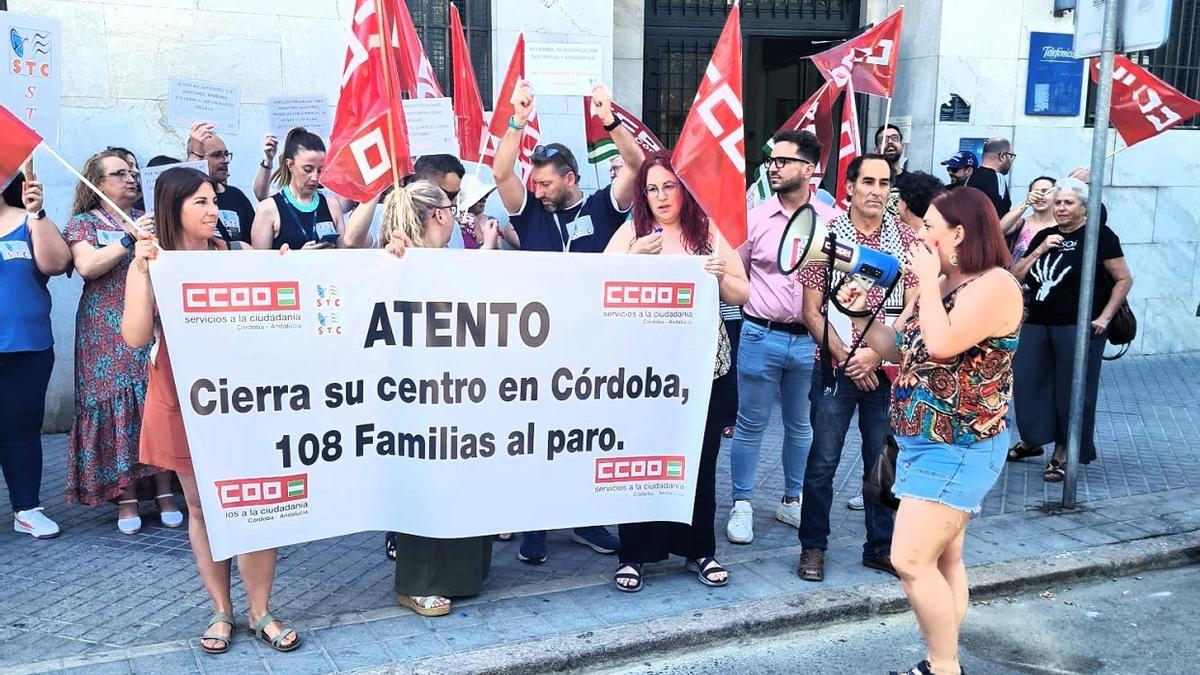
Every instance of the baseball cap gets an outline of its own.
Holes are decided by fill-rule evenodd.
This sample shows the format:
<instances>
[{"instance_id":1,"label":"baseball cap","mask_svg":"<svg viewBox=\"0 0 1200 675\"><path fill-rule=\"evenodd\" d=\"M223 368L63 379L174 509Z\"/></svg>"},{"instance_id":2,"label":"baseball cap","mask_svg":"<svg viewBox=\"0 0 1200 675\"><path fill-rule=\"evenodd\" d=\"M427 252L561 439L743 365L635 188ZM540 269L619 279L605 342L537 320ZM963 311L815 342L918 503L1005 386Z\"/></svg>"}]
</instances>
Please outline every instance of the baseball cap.
<instances>
[{"instance_id":1,"label":"baseball cap","mask_svg":"<svg viewBox=\"0 0 1200 675\"><path fill-rule=\"evenodd\" d=\"M952 169L975 168L979 165L976 158L972 152L965 150L958 152L947 160L941 162L942 165Z\"/></svg>"}]
</instances>

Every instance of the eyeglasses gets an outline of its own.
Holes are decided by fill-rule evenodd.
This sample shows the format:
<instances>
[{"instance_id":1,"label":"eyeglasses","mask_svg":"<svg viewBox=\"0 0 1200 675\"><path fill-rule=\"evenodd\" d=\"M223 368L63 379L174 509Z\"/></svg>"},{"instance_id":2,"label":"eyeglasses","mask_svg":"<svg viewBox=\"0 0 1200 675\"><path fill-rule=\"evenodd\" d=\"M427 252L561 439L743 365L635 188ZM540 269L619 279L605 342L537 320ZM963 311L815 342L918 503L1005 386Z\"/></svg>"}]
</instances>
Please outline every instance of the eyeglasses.
<instances>
[{"instance_id":1,"label":"eyeglasses","mask_svg":"<svg viewBox=\"0 0 1200 675\"><path fill-rule=\"evenodd\" d=\"M764 164L769 168L773 168L776 170L781 170L790 164L799 162L812 165L814 163L802 158L782 156L777 157L769 157L764 160Z\"/></svg>"},{"instance_id":2,"label":"eyeglasses","mask_svg":"<svg viewBox=\"0 0 1200 675\"><path fill-rule=\"evenodd\" d=\"M140 178L140 172L123 169L105 174L105 177L116 178L122 181L128 180L131 176L134 181L138 181Z\"/></svg>"},{"instance_id":3,"label":"eyeglasses","mask_svg":"<svg viewBox=\"0 0 1200 675\"><path fill-rule=\"evenodd\" d=\"M880 144L893 143L902 143L902 137L896 134L880 137Z\"/></svg>"},{"instance_id":4,"label":"eyeglasses","mask_svg":"<svg viewBox=\"0 0 1200 675\"><path fill-rule=\"evenodd\" d=\"M458 211L457 205L453 204L446 205L439 205L434 207L435 210L448 209L451 216L456 216Z\"/></svg>"},{"instance_id":5,"label":"eyeglasses","mask_svg":"<svg viewBox=\"0 0 1200 675\"><path fill-rule=\"evenodd\" d=\"M1000 157L1003 159L1015 160L1017 156L1015 153L1009 152L1003 152L1005 153L1000 153Z\"/></svg>"},{"instance_id":6,"label":"eyeglasses","mask_svg":"<svg viewBox=\"0 0 1200 675\"><path fill-rule=\"evenodd\" d=\"M679 184L675 182L665 182L660 186L651 184L644 188L644 193L649 200L659 199L660 198L665 199L675 194L679 188Z\"/></svg>"},{"instance_id":7,"label":"eyeglasses","mask_svg":"<svg viewBox=\"0 0 1200 675\"><path fill-rule=\"evenodd\" d=\"M206 155L198 154L196 156L205 157L210 159L219 161L223 159L232 160L234 153L226 150L227 151L215 151Z\"/></svg>"},{"instance_id":8,"label":"eyeglasses","mask_svg":"<svg viewBox=\"0 0 1200 675\"><path fill-rule=\"evenodd\" d=\"M576 168L558 148L542 145L536 145L530 156L532 161L539 163L546 162L557 156L561 158L571 171L578 174Z\"/></svg>"}]
</instances>

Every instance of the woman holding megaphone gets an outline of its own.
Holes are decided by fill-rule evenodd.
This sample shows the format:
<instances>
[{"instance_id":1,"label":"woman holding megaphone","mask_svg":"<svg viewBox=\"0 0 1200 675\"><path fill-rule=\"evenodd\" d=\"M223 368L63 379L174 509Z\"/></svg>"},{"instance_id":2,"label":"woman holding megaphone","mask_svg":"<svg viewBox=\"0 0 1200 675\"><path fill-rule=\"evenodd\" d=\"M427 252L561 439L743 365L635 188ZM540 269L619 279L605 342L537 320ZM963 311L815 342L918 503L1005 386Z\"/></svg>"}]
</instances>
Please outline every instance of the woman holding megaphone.
<instances>
[{"instance_id":1,"label":"woman holding megaphone","mask_svg":"<svg viewBox=\"0 0 1200 675\"><path fill-rule=\"evenodd\" d=\"M1012 391L1012 364L1023 314L1022 288L1008 271L1010 258L992 205L980 191L963 189L941 194L931 203L907 263L920 282L918 296L891 327L853 318L870 346L887 360L901 363L891 396L891 425L899 447L893 491L899 501L890 559L900 576L927 645L927 658L906 673L960 673L956 644L968 604L968 589L962 555L965 527L1004 468L1008 437L1006 418ZM839 292L839 301L853 310L866 307L865 293L849 284Z\"/></svg>"}]
</instances>

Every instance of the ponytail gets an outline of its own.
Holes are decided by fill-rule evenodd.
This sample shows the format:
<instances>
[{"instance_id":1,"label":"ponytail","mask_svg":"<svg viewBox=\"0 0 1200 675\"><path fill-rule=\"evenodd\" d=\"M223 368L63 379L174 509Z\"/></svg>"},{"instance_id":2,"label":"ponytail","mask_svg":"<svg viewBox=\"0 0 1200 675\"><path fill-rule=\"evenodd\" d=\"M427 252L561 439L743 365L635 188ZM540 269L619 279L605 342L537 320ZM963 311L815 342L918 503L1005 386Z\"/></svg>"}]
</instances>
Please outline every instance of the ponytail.
<instances>
[{"instance_id":1,"label":"ponytail","mask_svg":"<svg viewBox=\"0 0 1200 675\"><path fill-rule=\"evenodd\" d=\"M442 189L428 180L419 180L397 190L393 190L385 202L380 231L380 246L386 246L397 233L403 233L411 240L414 247L424 247L423 238L427 222L437 207L441 205Z\"/></svg>"},{"instance_id":2,"label":"ponytail","mask_svg":"<svg viewBox=\"0 0 1200 675\"><path fill-rule=\"evenodd\" d=\"M279 159L279 166L272 175L272 179L281 189L290 183L292 173L287 164L287 160L292 159L300 152L305 150L325 152L326 148L320 137L310 132L303 127L296 127L289 131L284 141L284 150Z\"/></svg>"}]
</instances>

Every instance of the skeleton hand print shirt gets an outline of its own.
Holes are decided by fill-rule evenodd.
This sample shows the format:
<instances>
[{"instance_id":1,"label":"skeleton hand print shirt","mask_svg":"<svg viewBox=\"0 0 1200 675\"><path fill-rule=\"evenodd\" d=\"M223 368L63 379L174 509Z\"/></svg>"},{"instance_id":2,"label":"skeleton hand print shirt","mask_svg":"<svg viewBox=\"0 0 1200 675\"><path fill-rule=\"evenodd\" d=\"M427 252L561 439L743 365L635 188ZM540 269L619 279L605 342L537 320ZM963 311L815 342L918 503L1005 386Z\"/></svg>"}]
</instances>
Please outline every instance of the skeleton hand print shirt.
<instances>
[{"instance_id":1,"label":"skeleton hand print shirt","mask_svg":"<svg viewBox=\"0 0 1200 675\"><path fill-rule=\"evenodd\" d=\"M1062 247L1048 250L1038 258L1026 276L1025 283L1029 289L1027 323L1042 325L1075 325L1080 294L1084 243L1086 225L1066 234L1056 225L1039 232L1029 243L1027 256L1039 247L1049 235L1063 236ZM1106 226L1101 226L1098 251L1098 266L1095 283L1092 319L1096 318L1107 303L1111 292L1111 279L1102 267L1103 261L1124 257L1118 236Z\"/></svg>"}]
</instances>

